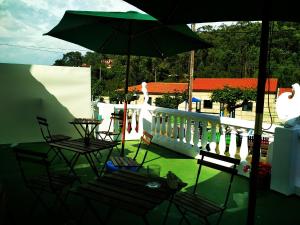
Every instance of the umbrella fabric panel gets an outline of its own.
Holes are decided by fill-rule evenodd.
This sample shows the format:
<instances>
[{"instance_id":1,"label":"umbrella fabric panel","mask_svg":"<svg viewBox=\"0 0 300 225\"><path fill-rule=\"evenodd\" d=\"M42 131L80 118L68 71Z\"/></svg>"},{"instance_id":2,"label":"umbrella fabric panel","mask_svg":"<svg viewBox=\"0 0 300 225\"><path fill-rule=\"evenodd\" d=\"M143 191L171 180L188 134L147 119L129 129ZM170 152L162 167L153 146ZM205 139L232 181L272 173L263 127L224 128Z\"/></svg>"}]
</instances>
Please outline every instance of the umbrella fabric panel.
<instances>
[{"instance_id":1,"label":"umbrella fabric panel","mask_svg":"<svg viewBox=\"0 0 300 225\"><path fill-rule=\"evenodd\" d=\"M117 54L124 55L129 54L134 55L156 57L165 57L194 49L205 48L211 47L210 44L199 39L197 35L193 32L185 25L179 25L167 26L160 23L152 17L146 14L142 14L134 12L128 12L124 15L133 15L134 19L130 19L121 17L112 18L113 15L120 15L120 13L101 12L103 13L80 11L67 11L60 23L47 34L82 46L91 50L107 54ZM131 36L131 47L128 52L128 40ZM143 18L139 20L134 18Z\"/></svg>"}]
</instances>

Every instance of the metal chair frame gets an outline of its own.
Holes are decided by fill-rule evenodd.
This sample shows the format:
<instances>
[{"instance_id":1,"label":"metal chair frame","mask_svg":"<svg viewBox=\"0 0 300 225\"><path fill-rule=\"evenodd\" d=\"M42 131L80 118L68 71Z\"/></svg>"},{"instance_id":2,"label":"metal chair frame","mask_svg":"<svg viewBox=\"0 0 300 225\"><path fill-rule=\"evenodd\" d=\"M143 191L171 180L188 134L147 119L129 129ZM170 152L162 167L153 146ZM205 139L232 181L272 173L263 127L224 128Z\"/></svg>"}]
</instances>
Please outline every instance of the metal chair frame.
<instances>
[{"instance_id":1,"label":"metal chair frame","mask_svg":"<svg viewBox=\"0 0 300 225\"><path fill-rule=\"evenodd\" d=\"M181 213L182 217L179 223L180 224L185 220L187 224L191 224L186 215L188 213L192 213L197 215L204 220L205 224L210 224L208 217L215 214L219 213L219 216L217 220L216 224L219 224L227 205L234 177L237 173L236 165L239 165L240 161L239 159L231 158L227 156L215 154L207 151L201 150L200 152L201 158L197 160L199 165L197 175L193 191L194 192L190 193L182 192L175 195L173 202L180 213ZM224 202L222 205L220 205L213 201L197 193L197 188L202 166L209 167L230 174L230 178ZM232 167L228 167L216 162L206 159L211 159L232 164Z\"/></svg>"},{"instance_id":2,"label":"metal chair frame","mask_svg":"<svg viewBox=\"0 0 300 225\"><path fill-rule=\"evenodd\" d=\"M42 135L46 143L52 143L67 140L72 138L70 137L65 135L59 134L51 134L49 127L49 125L46 118L39 116L36 117L36 118L38 122ZM53 147L51 145L47 153L48 155L52 150L54 153L54 155L51 160L52 162L56 157L60 157L59 153L60 152Z\"/></svg>"},{"instance_id":3,"label":"metal chair frame","mask_svg":"<svg viewBox=\"0 0 300 225\"><path fill-rule=\"evenodd\" d=\"M153 136L146 131L143 131L143 135L141 136L139 144L135 154L133 158L124 156L117 156L111 157L111 159L113 163L116 167L123 167L121 168L128 167L138 167L138 169L142 167L146 159L148 152ZM141 149L142 144L146 145L145 149L144 147L145 152L142 160L139 164L136 160L136 159Z\"/></svg>"},{"instance_id":4,"label":"metal chair frame","mask_svg":"<svg viewBox=\"0 0 300 225\"><path fill-rule=\"evenodd\" d=\"M78 180L76 176L57 173L52 172L50 169L51 162L48 158L48 154L47 153L26 149L22 149L15 146L13 149L16 155L16 157L25 186L32 192L35 197L35 200L29 210L29 215L33 214L37 208L38 204L42 205L51 218L55 212L57 208L56 212L60 212L60 209L63 208L69 217L70 212L67 205L65 204L65 200L68 195L68 190L73 186L74 182ZM51 206L44 196L45 192L54 195L54 204ZM56 208L57 204L59 207Z\"/></svg>"}]
</instances>

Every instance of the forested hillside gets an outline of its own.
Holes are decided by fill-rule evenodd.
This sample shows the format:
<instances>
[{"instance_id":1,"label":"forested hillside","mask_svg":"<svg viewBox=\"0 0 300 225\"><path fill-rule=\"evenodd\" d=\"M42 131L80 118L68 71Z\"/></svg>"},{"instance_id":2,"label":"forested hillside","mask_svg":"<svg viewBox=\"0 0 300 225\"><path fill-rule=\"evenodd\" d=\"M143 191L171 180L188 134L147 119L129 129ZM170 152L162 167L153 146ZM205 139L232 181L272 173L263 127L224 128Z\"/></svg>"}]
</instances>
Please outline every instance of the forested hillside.
<instances>
[{"instance_id":1,"label":"forested hillside","mask_svg":"<svg viewBox=\"0 0 300 225\"><path fill-rule=\"evenodd\" d=\"M197 32L201 38L212 43L215 47L205 50L198 50L195 55L195 70L194 77L257 77L258 71L259 46L260 30L260 23L256 22L240 22L233 25L223 25L215 29L210 26L201 27ZM269 71L270 76L279 78L279 87L288 87L292 84L300 81L300 24L287 22L273 22L271 28L272 31L270 36ZM63 58L55 61L54 65L81 66L85 64L92 66L93 79L92 82L93 95L106 95L115 89L123 87L126 68L126 56L110 55L105 55L89 52L83 55L79 52L71 52L64 54ZM131 71L129 82L130 85L140 84L143 81L151 82L158 81L170 81L187 82L189 63L189 52L163 59L133 56L131 59ZM111 59L112 63L110 69L105 62L106 59Z\"/></svg>"}]
</instances>

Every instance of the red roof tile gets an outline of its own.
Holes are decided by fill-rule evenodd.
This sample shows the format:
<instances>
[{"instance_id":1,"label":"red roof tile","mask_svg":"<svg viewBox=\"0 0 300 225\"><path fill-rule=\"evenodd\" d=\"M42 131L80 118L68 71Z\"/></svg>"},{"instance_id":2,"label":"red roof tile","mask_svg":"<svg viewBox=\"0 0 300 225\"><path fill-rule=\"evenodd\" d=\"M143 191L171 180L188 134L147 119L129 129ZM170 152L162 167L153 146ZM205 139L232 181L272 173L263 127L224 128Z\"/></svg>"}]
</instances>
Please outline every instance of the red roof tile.
<instances>
[{"instance_id":1,"label":"red roof tile","mask_svg":"<svg viewBox=\"0 0 300 225\"><path fill-rule=\"evenodd\" d=\"M225 85L234 88L249 88L256 89L257 87L257 83L258 79L256 78L195 78L193 84L193 91L212 91L218 89L223 89ZM276 78L269 78L271 79L267 79L265 91L268 91L272 93L275 93L277 90L278 79Z\"/></svg>"},{"instance_id":2,"label":"red roof tile","mask_svg":"<svg viewBox=\"0 0 300 225\"><path fill-rule=\"evenodd\" d=\"M291 92L292 94L292 88L280 88L279 87L278 96L282 94L283 93L287 92Z\"/></svg>"},{"instance_id":3,"label":"red roof tile","mask_svg":"<svg viewBox=\"0 0 300 225\"><path fill-rule=\"evenodd\" d=\"M212 91L218 89L222 89L226 86L237 88L248 88L257 89L257 78L195 78L193 84L193 91ZM147 83L147 87L148 93L155 94L162 94L169 93L182 92L187 91L188 87L188 83L171 83L155 82ZM277 89L278 79L276 78L271 78L267 79L265 92L269 90L270 93L276 93ZM135 90L138 92L142 92L141 89L141 85L137 85L135 86L130 86L129 91L131 92Z\"/></svg>"},{"instance_id":4,"label":"red roof tile","mask_svg":"<svg viewBox=\"0 0 300 225\"><path fill-rule=\"evenodd\" d=\"M149 82L151 83L147 83L147 87L148 93L155 94L161 94L181 92L187 91L188 87L188 84L186 83L172 83L154 82ZM138 92L142 92L141 89L142 88L141 85L137 85L135 86L131 86L127 89L131 92L132 92L135 90Z\"/></svg>"}]
</instances>

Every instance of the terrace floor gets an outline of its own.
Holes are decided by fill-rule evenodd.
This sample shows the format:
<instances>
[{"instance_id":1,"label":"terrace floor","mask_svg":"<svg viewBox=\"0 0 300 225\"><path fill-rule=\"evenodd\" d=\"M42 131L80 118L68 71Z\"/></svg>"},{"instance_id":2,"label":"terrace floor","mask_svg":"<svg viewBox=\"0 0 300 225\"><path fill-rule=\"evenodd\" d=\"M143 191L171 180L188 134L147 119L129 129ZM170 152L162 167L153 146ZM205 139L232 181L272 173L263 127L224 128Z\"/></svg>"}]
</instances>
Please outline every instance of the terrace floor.
<instances>
[{"instance_id":1,"label":"terrace floor","mask_svg":"<svg viewBox=\"0 0 300 225\"><path fill-rule=\"evenodd\" d=\"M6 225L33 224L73 224L72 220L62 220L58 218L48 218L46 213L40 208L34 217L29 217L26 213L34 198L31 193L24 186L14 154L9 146L3 144L0 148L0 184L3 185L7 195L7 207L11 220L6 220L2 223ZM300 224L300 198L296 196L285 196L276 192L268 190L258 190L256 213L256 225L273 225L277 224L294 225ZM159 164L161 167L161 176L165 176L168 171L172 171L189 185L182 191L191 191L194 185L197 169L197 161L155 145L152 145L144 166L151 164ZM248 184L248 179L244 177L238 176L234 181L232 191L227 209L220 224L227 225L241 225L246 224L247 214ZM227 176L214 170L204 167L203 176L198 187L198 191L218 201L222 200L226 190L216 191L222 188ZM122 211L118 211L111 219L108 223L113 225L122 224L143 224L142 219ZM160 224L168 204L164 203L149 213L148 217L150 224ZM88 166L88 163L82 159L76 169L79 173L84 181L94 178L93 174ZM177 224L180 219L180 215L176 208L172 207L167 224ZM77 198L68 198L68 203L73 211L81 209L83 202ZM33 149L40 151L47 150L47 146L42 143L34 143L30 144L21 144L22 147ZM137 146L138 142L129 140L126 144L127 153L132 155ZM99 224L92 214L87 214L84 219L84 225ZM64 170L66 169L62 161L54 161L56 170ZM192 224L199 224L198 218L190 216ZM99 205L97 209L106 211L106 205ZM213 216L210 221L215 221ZM0 224L4 220L0 218Z\"/></svg>"}]
</instances>

